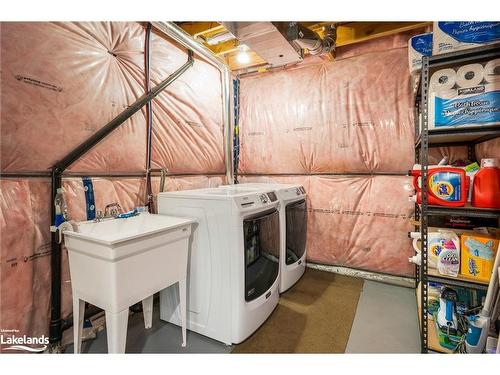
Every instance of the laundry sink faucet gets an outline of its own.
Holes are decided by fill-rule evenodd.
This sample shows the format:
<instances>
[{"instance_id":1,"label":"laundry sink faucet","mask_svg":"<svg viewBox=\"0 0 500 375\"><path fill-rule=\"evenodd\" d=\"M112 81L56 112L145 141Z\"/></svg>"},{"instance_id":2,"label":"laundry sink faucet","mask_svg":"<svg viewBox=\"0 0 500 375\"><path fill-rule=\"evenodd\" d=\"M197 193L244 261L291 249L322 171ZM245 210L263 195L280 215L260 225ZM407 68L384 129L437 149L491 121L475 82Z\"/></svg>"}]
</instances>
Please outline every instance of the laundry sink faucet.
<instances>
[{"instance_id":1,"label":"laundry sink faucet","mask_svg":"<svg viewBox=\"0 0 500 375\"><path fill-rule=\"evenodd\" d=\"M117 216L118 214L122 213L122 209L120 205L119 204L115 202L116 203L111 203L105 206L104 214L104 218L108 218Z\"/></svg>"}]
</instances>

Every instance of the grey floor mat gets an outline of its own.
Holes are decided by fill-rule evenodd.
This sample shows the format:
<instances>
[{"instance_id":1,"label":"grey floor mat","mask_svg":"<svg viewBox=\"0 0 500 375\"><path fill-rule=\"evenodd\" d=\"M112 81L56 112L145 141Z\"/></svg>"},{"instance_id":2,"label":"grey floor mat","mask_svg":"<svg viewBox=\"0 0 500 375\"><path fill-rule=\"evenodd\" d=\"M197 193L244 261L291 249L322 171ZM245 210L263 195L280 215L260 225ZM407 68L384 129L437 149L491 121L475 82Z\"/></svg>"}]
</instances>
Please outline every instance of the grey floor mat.
<instances>
[{"instance_id":1,"label":"grey floor mat","mask_svg":"<svg viewBox=\"0 0 500 375\"><path fill-rule=\"evenodd\" d=\"M361 295L359 300L355 317L346 349L346 353L420 353L420 342L415 290L408 288L389 285L371 281L365 281Z\"/></svg>"}]
</instances>

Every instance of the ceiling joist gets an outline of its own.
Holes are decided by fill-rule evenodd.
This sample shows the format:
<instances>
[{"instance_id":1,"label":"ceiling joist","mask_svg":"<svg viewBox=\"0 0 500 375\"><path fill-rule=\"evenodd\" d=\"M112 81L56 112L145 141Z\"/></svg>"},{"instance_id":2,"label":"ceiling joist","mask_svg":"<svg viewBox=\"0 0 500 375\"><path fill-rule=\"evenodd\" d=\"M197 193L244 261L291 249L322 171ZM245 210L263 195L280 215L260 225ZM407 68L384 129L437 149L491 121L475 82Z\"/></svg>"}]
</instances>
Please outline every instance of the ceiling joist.
<instances>
[{"instance_id":1,"label":"ceiling joist","mask_svg":"<svg viewBox=\"0 0 500 375\"><path fill-rule=\"evenodd\" d=\"M426 27L431 23L428 22L355 22L351 23L347 23L337 26L337 41L336 43L337 47L348 45L395 34L408 31Z\"/></svg>"},{"instance_id":2,"label":"ceiling joist","mask_svg":"<svg viewBox=\"0 0 500 375\"><path fill-rule=\"evenodd\" d=\"M337 37L336 46L340 47L395 34L412 30L424 28L432 23L430 22L305 22L301 24L316 32L322 37L326 26L331 25L335 25L337 29ZM247 51L250 55L250 62L243 66L237 62L236 57L238 50L239 43L237 39L232 39L215 45L209 45L205 42L205 45L215 54L224 58L228 64L231 70L236 70L265 64L266 62L253 51ZM228 30L220 22L183 22L178 24L187 32L197 38L199 38L201 43L209 38Z\"/></svg>"}]
</instances>

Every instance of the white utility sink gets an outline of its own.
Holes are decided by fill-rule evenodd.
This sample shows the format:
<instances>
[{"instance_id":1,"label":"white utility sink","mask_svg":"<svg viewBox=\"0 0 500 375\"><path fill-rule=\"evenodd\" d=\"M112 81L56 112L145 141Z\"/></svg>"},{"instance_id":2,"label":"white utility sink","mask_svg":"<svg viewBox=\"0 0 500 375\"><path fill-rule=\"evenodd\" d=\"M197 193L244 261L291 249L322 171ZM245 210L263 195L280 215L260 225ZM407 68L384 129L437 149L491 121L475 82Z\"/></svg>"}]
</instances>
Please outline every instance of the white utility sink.
<instances>
[{"instance_id":1,"label":"white utility sink","mask_svg":"<svg viewBox=\"0 0 500 375\"><path fill-rule=\"evenodd\" d=\"M75 343L75 353L80 352L81 331L83 322L85 301L105 310L107 330L108 353L125 353L125 346L129 306L142 301L146 328L151 328L153 294L178 282L182 320L183 347L186 343L185 318L186 278L188 253L191 225L196 220L170 216L142 213L136 216L122 219L106 219L98 222L90 221L76 223L74 231L64 231L65 243L68 250L73 298L73 311Z\"/></svg>"}]
</instances>

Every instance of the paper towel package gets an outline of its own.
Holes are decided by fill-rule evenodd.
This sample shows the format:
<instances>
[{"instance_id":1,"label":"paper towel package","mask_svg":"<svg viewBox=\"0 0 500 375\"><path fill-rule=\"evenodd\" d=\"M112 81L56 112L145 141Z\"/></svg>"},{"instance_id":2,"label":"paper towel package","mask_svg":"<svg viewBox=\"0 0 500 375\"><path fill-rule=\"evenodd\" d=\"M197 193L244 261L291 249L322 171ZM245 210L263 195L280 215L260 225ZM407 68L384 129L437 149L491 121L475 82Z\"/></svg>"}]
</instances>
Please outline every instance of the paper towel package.
<instances>
[{"instance_id":1,"label":"paper towel package","mask_svg":"<svg viewBox=\"0 0 500 375\"><path fill-rule=\"evenodd\" d=\"M433 27L433 55L435 55L452 52L485 45L500 42L500 22L482 22L463 21L459 22L434 22Z\"/></svg>"},{"instance_id":2,"label":"paper towel package","mask_svg":"<svg viewBox=\"0 0 500 375\"><path fill-rule=\"evenodd\" d=\"M500 125L500 59L496 59L481 63L468 64L452 68L441 69L431 74L429 85L430 106L429 111L429 129L456 127L474 127L488 125Z\"/></svg>"},{"instance_id":3,"label":"paper towel package","mask_svg":"<svg viewBox=\"0 0 500 375\"><path fill-rule=\"evenodd\" d=\"M422 56L431 56L432 52L433 34L431 33L426 33L422 34L416 35L411 38L408 43L409 67L410 73L416 72L421 69L422 63Z\"/></svg>"}]
</instances>

